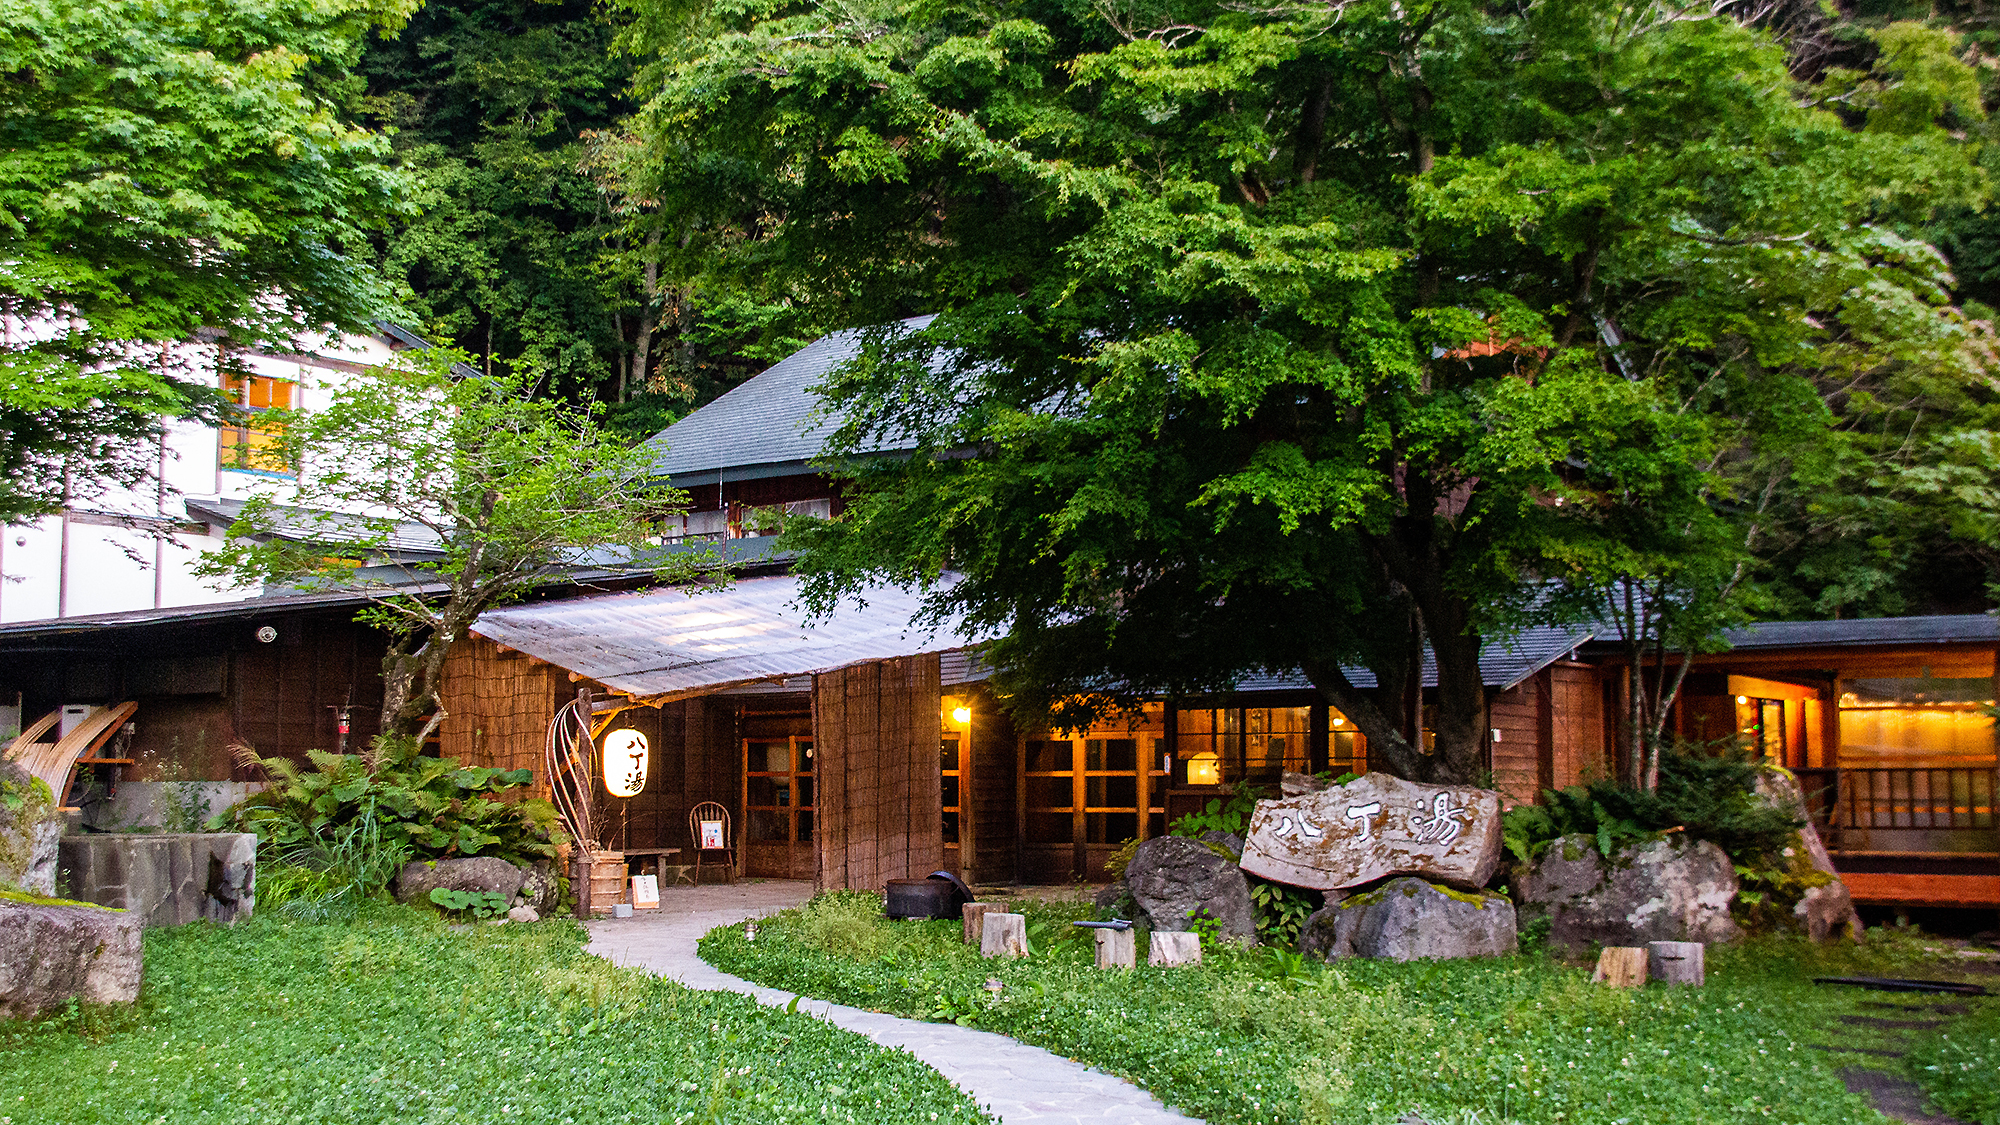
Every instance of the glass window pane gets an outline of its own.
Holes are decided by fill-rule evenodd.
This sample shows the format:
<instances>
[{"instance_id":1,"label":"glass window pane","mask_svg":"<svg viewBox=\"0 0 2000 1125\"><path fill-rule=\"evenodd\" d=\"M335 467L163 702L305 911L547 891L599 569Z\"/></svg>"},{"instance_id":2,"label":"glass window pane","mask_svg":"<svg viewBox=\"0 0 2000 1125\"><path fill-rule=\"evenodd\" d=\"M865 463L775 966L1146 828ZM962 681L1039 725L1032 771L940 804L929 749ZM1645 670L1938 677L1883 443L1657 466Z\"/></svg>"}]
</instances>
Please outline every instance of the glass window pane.
<instances>
[{"instance_id":1,"label":"glass window pane","mask_svg":"<svg viewBox=\"0 0 2000 1125\"><path fill-rule=\"evenodd\" d=\"M954 844L959 842L958 828L959 814L954 811L945 811L942 815L942 839L945 844Z\"/></svg>"},{"instance_id":2,"label":"glass window pane","mask_svg":"<svg viewBox=\"0 0 2000 1125\"><path fill-rule=\"evenodd\" d=\"M1068 809L1071 805L1072 799L1071 778L1061 777L1027 777L1027 804L1030 809Z\"/></svg>"},{"instance_id":3,"label":"glass window pane","mask_svg":"<svg viewBox=\"0 0 2000 1125\"><path fill-rule=\"evenodd\" d=\"M1137 799L1136 777L1094 776L1086 779L1087 807L1135 808Z\"/></svg>"},{"instance_id":4,"label":"glass window pane","mask_svg":"<svg viewBox=\"0 0 2000 1125\"><path fill-rule=\"evenodd\" d=\"M1074 756L1072 742L1060 740L1029 740L1026 745L1028 772L1070 771L1073 767Z\"/></svg>"},{"instance_id":5,"label":"glass window pane","mask_svg":"<svg viewBox=\"0 0 2000 1125\"><path fill-rule=\"evenodd\" d=\"M788 842L790 814L786 812L755 809L749 809L748 814L748 838L755 842Z\"/></svg>"},{"instance_id":6,"label":"glass window pane","mask_svg":"<svg viewBox=\"0 0 2000 1125\"><path fill-rule=\"evenodd\" d=\"M1137 771L1138 740L1131 738L1103 740L1103 765L1097 768L1116 771Z\"/></svg>"},{"instance_id":7,"label":"glass window pane","mask_svg":"<svg viewBox=\"0 0 2000 1125\"><path fill-rule=\"evenodd\" d=\"M810 811L802 811L796 814L798 832L797 841L803 843L811 842L813 838L813 826L814 814Z\"/></svg>"},{"instance_id":8,"label":"glass window pane","mask_svg":"<svg viewBox=\"0 0 2000 1125\"><path fill-rule=\"evenodd\" d=\"M809 775L799 775L794 782L798 806L806 808L813 808L814 779Z\"/></svg>"},{"instance_id":9,"label":"glass window pane","mask_svg":"<svg viewBox=\"0 0 2000 1125\"><path fill-rule=\"evenodd\" d=\"M1135 837L1137 832L1137 813L1094 813L1086 816L1087 843L1100 844L1118 844Z\"/></svg>"},{"instance_id":10,"label":"glass window pane","mask_svg":"<svg viewBox=\"0 0 2000 1125\"><path fill-rule=\"evenodd\" d=\"M753 776L747 779L747 794L746 803L750 806L775 806L781 803L779 792L781 788L788 790L788 785L781 779Z\"/></svg>"},{"instance_id":11,"label":"glass window pane","mask_svg":"<svg viewBox=\"0 0 2000 1125\"><path fill-rule=\"evenodd\" d=\"M791 773L791 752L789 742L752 742L748 744L747 761L750 772L768 772Z\"/></svg>"},{"instance_id":12,"label":"glass window pane","mask_svg":"<svg viewBox=\"0 0 2000 1125\"><path fill-rule=\"evenodd\" d=\"M941 769L948 772L959 770L959 741L955 738L946 738L941 741Z\"/></svg>"},{"instance_id":13,"label":"glass window pane","mask_svg":"<svg viewBox=\"0 0 2000 1125\"><path fill-rule=\"evenodd\" d=\"M955 776L945 776L942 780L942 806L948 808L955 808L959 806L959 778Z\"/></svg>"},{"instance_id":14,"label":"glass window pane","mask_svg":"<svg viewBox=\"0 0 2000 1125\"><path fill-rule=\"evenodd\" d=\"M1073 826L1070 813L1058 813L1029 812L1026 817L1026 828L1029 843L1071 843L1073 835Z\"/></svg>"}]
</instances>

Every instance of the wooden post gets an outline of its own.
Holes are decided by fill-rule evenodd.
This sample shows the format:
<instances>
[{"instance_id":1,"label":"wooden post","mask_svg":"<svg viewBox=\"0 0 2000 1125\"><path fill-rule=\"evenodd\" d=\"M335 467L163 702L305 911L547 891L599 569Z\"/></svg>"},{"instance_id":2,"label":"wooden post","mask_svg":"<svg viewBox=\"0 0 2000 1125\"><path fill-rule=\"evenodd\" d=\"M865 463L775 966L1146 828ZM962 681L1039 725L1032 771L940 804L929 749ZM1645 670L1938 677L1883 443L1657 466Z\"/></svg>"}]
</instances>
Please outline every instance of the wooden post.
<instances>
[{"instance_id":1,"label":"wooden post","mask_svg":"<svg viewBox=\"0 0 2000 1125\"><path fill-rule=\"evenodd\" d=\"M1651 977L1669 984L1703 985L1705 981L1705 945L1699 942L1654 941L1648 944L1648 970Z\"/></svg>"},{"instance_id":2,"label":"wooden post","mask_svg":"<svg viewBox=\"0 0 2000 1125\"><path fill-rule=\"evenodd\" d=\"M1598 964L1592 978L1594 982L1604 983L1614 987L1638 987L1646 984L1647 974L1648 948L1644 947L1607 947L1602 950Z\"/></svg>"},{"instance_id":3,"label":"wooden post","mask_svg":"<svg viewBox=\"0 0 2000 1125\"><path fill-rule=\"evenodd\" d=\"M1202 958L1199 935L1189 932L1153 931L1149 937L1149 965L1164 967L1198 964Z\"/></svg>"},{"instance_id":4,"label":"wooden post","mask_svg":"<svg viewBox=\"0 0 2000 1125\"><path fill-rule=\"evenodd\" d=\"M963 943L970 945L980 945L982 941L984 917L993 909L994 903L970 902L962 905Z\"/></svg>"},{"instance_id":5,"label":"wooden post","mask_svg":"<svg viewBox=\"0 0 2000 1125\"><path fill-rule=\"evenodd\" d=\"M1026 955L1025 916L1017 913L989 912L982 916L981 952L984 957L1014 958Z\"/></svg>"},{"instance_id":6,"label":"wooden post","mask_svg":"<svg viewBox=\"0 0 2000 1125\"><path fill-rule=\"evenodd\" d=\"M1136 934L1135 930L1096 929L1094 933L1095 967L1099 969L1132 968L1136 966Z\"/></svg>"},{"instance_id":7,"label":"wooden post","mask_svg":"<svg viewBox=\"0 0 2000 1125\"><path fill-rule=\"evenodd\" d=\"M579 843L573 847L570 859L570 877L573 902L573 915L578 920L587 920L591 917L590 908L591 869L588 849Z\"/></svg>"}]
</instances>

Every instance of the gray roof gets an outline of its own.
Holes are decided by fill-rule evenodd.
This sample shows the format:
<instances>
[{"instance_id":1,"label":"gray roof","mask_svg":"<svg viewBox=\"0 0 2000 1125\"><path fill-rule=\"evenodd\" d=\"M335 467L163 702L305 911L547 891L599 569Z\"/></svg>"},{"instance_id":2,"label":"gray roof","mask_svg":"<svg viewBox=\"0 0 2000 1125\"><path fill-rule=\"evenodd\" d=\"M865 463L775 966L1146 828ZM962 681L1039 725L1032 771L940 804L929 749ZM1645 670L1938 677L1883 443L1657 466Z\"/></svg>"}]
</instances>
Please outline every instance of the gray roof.
<instances>
[{"instance_id":1,"label":"gray roof","mask_svg":"<svg viewBox=\"0 0 2000 1125\"><path fill-rule=\"evenodd\" d=\"M918 622L923 595L890 587L870 588L861 603L846 600L827 618L809 622L799 603L800 578L783 575L739 580L726 588L683 587L575 598L487 611L473 627L473 634L598 681L613 691L637 699L668 700L756 683L809 675L869 661L963 647L951 620L934 629Z\"/></svg>"},{"instance_id":2,"label":"gray roof","mask_svg":"<svg viewBox=\"0 0 2000 1125\"><path fill-rule=\"evenodd\" d=\"M654 455L655 471L679 486L713 483L720 470L729 481L805 472L838 422L834 419L811 417L821 401L808 390L859 352L865 329L857 329L824 336L643 442ZM917 330L931 323L932 316L904 320L901 325Z\"/></svg>"},{"instance_id":3,"label":"gray roof","mask_svg":"<svg viewBox=\"0 0 2000 1125\"><path fill-rule=\"evenodd\" d=\"M2000 619L1984 614L1878 618L1826 621L1796 621L1760 623L1729 631L1724 636L1734 650L1789 647L1919 645L1924 644L2000 642Z\"/></svg>"},{"instance_id":4,"label":"gray roof","mask_svg":"<svg viewBox=\"0 0 2000 1125\"><path fill-rule=\"evenodd\" d=\"M294 541L335 543L360 538L373 541L377 533L376 527L357 516L295 507L274 506L272 530L276 537ZM410 521L396 521L380 548L393 553L414 556L442 557L442 542L435 532L422 524ZM245 500L221 499L189 499L184 501L189 516L226 527L236 522L245 506Z\"/></svg>"},{"instance_id":5,"label":"gray roof","mask_svg":"<svg viewBox=\"0 0 2000 1125\"><path fill-rule=\"evenodd\" d=\"M262 596L198 606L183 606L80 615L0 625L0 650L9 647L12 642L100 633L111 630L160 624L173 624L253 618L290 612L363 605L368 599L360 593L343 591L324 593L295 593L273 596Z\"/></svg>"},{"instance_id":6,"label":"gray roof","mask_svg":"<svg viewBox=\"0 0 2000 1125\"><path fill-rule=\"evenodd\" d=\"M1583 626L1536 626L1507 639L1488 640L1479 659L1484 685L1504 690L1513 688L1592 639L1594 628ZM1260 692L1313 690L1313 684L1298 670L1282 674L1262 674L1241 678L1234 687L1235 692ZM1374 673L1365 667L1347 666L1342 669L1355 687L1370 691L1378 686ZM1433 653L1426 647L1422 668L1423 686L1436 687L1437 670Z\"/></svg>"}]
</instances>

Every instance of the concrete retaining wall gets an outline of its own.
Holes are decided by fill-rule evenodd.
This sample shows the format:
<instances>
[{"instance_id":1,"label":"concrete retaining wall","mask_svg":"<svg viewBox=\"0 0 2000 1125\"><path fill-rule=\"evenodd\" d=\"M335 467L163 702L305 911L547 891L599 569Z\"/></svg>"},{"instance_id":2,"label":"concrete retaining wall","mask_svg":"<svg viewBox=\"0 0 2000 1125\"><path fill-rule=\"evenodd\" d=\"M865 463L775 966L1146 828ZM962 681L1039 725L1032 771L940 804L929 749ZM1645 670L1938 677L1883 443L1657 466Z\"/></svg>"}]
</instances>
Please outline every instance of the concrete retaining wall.
<instances>
[{"instance_id":1,"label":"concrete retaining wall","mask_svg":"<svg viewBox=\"0 0 2000 1125\"><path fill-rule=\"evenodd\" d=\"M69 898L127 910L142 919L144 926L170 926L202 919L228 923L250 916L254 907L257 837L250 833L177 834L68 834L61 839L58 862L58 885Z\"/></svg>"}]
</instances>

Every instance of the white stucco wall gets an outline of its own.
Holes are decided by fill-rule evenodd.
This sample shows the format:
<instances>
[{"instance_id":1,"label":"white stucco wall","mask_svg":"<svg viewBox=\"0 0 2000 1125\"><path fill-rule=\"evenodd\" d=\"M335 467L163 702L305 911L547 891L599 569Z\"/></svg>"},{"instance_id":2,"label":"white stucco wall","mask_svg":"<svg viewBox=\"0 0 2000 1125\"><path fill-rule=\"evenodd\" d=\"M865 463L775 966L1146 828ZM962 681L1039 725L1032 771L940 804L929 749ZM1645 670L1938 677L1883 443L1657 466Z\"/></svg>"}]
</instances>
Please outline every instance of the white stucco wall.
<instances>
[{"instance_id":1,"label":"white stucco wall","mask_svg":"<svg viewBox=\"0 0 2000 1125\"><path fill-rule=\"evenodd\" d=\"M283 478L222 468L218 433L214 428L177 422L168 425L161 476L167 486L164 493L153 483L79 500L67 514L0 529L0 624L131 610L212 604L256 595L254 588L217 589L192 573L200 553L220 544L220 533L209 529L187 530L185 499L244 499L265 492L282 501L288 489ZM342 364L379 365L394 353L384 337L348 337L305 356L235 355L232 361L256 374L298 382L304 409L324 407L335 387L353 375ZM212 386L217 384L214 348L190 344L188 359ZM165 535L118 524L117 516L139 518L157 526L162 517L184 527Z\"/></svg>"}]
</instances>

